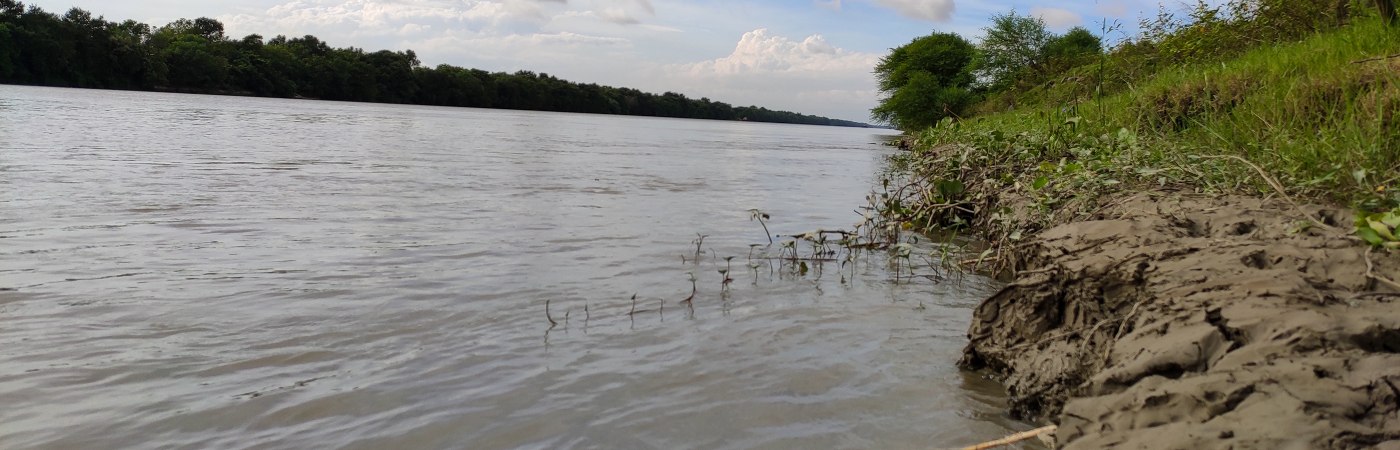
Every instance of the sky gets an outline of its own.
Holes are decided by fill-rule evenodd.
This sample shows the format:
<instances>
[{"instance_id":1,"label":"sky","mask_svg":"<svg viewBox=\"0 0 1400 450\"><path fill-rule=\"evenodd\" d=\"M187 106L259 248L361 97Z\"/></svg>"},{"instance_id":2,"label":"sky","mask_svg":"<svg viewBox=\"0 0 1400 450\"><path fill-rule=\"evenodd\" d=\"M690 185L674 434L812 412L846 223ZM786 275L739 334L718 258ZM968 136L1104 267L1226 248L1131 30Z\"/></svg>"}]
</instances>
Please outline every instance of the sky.
<instances>
[{"instance_id":1,"label":"sky","mask_svg":"<svg viewBox=\"0 0 1400 450\"><path fill-rule=\"evenodd\" d=\"M869 121L869 111L880 99L871 69L890 49L934 32L954 32L975 41L992 16L1013 10L1043 18L1050 28L1059 32L1077 25L1098 31L1103 20L1134 28L1140 16L1155 14L1160 0L1083 0L1079 1L953 0L369 0L21 0L59 14L76 6L113 21L132 19L158 26L183 18L211 17L224 22L228 36L238 38L255 33L268 37L314 35L336 47L354 46L368 50L414 50L425 65L445 64L496 71L530 70L573 81L635 88L657 93L678 92L693 98L706 97L740 106L755 105L855 121Z\"/></svg>"}]
</instances>

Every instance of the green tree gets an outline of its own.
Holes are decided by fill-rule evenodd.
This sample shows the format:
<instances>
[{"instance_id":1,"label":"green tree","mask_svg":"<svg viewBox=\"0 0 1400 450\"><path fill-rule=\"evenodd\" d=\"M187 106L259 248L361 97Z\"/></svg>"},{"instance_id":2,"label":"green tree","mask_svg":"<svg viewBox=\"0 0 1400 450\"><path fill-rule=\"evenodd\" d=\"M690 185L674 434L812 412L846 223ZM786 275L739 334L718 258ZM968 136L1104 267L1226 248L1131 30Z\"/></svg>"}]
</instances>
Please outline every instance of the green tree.
<instances>
[{"instance_id":1,"label":"green tree","mask_svg":"<svg viewBox=\"0 0 1400 450\"><path fill-rule=\"evenodd\" d=\"M213 44L202 36L194 34L181 34L176 36L161 53L168 69L167 81L174 87L202 89L222 89L229 72L229 62L217 50Z\"/></svg>"},{"instance_id":2,"label":"green tree","mask_svg":"<svg viewBox=\"0 0 1400 450\"><path fill-rule=\"evenodd\" d=\"M989 80L993 89L1002 89L1020 82L1036 83L1043 80L1048 71L1046 65L1047 47L1054 38L1041 19L1028 16L1021 16L1013 12L993 17L993 26L984 29L985 35L979 47L981 51L980 75Z\"/></svg>"},{"instance_id":3,"label":"green tree","mask_svg":"<svg viewBox=\"0 0 1400 450\"><path fill-rule=\"evenodd\" d=\"M1087 63L1102 54L1102 43L1100 38L1082 27L1074 27L1063 35L1053 37L1046 44L1045 50L1046 62L1050 74L1059 73L1074 67Z\"/></svg>"},{"instance_id":4,"label":"green tree","mask_svg":"<svg viewBox=\"0 0 1400 450\"><path fill-rule=\"evenodd\" d=\"M24 4L15 0L0 0L0 20L9 21L17 18L24 13L25 8Z\"/></svg>"},{"instance_id":5,"label":"green tree","mask_svg":"<svg viewBox=\"0 0 1400 450\"><path fill-rule=\"evenodd\" d=\"M974 79L970 67L976 53L974 46L960 36L950 33L936 33L931 35L915 39L908 44L891 50L875 67L875 73L883 98L878 106L871 111L873 118L905 130L929 127L946 117L959 115L974 98L970 89Z\"/></svg>"}]
</instances>

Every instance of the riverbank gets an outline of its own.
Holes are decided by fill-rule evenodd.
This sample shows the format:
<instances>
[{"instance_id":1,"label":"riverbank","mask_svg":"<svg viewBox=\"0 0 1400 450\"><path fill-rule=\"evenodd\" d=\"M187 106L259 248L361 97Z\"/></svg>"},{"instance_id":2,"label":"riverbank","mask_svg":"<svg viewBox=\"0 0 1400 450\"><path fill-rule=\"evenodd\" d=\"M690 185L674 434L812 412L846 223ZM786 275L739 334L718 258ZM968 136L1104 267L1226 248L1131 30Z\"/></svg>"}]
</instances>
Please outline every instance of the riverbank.
<instances>
[{"instance_id":1,"label":"riverbank","mask_svg":"<svg viewBox=\"0 0 1400 450\"><path fill-rule=\"evenodd\" d=\"M999 274L1013 281L977 306L960 366L1005 383L1013 417L1058 425L1055 440L1061 448L1364 448L1400 448L1400 295L1400 254L1394 232L1400 219L1400 60L1392 56L1400 37L1375 19L1358 19L1352 24L1182 67L1146 68L1116 91L1105 67L1133 67L1133 54L1110 53L1102 64L1026 91L1007 92L1011 106L985 101L976 117L945 121L908 137L892 164L897 174L877 204L884 217L916 230L960 229L990 243L987 252L960 261L970 269ZM1184 33L1148 43L1163 46Z\"/></svg>"},{"instance_id":2,"label":"riverbank","mask_svg":"<svg viewBox=\"0 0 1400 450\"><path fill-rule=\"evenodd\" d=\"M1218 197L1159 191L1118 198L1093 217L1056 225L1019 245L1012 256L1016 280L977 307L961 366L986 373L1007 385L1013 416L1058 423L1057 443L1064 448L1175 448L1236 446L1254 448L1357 448L1400 439L1397 398L1400 394L1400 314L1395 313L1400 290L1366 274L1400 274L1400 258L1371 252L1338 228L1297 227L1298 213L1288 201L1239 196ZM1322 223L1341 223L1351 212L1310 204L1301 208Z\"/></svg>"}]
</instances>

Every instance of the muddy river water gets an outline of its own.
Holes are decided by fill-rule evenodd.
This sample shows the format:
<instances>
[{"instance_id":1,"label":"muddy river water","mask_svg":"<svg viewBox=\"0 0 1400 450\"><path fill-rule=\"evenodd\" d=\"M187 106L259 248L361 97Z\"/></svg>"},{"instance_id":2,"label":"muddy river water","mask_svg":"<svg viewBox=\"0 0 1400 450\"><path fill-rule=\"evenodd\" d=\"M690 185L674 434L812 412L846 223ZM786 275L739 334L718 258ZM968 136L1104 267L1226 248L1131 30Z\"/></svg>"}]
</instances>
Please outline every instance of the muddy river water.
<instances>
[{"instance_id":1,"label":"muddy river water","mask_svg":"<svg viewBox=\"0 0 1400 450\"><path fill-rule=\"evenodd\" d=\"M764 209L773 234L851 227L883 168L888 131L805 126L0 86L0 448L924 448L966 445L1030 427L1005 418L1000 388L954 368L973 305L996 284L971 274L956 282L917 277L897 280L877 254L852 269L786 275L746 266L751 244L768 242L747 209ZM720 289L725 256L734 256L731 288ZM693 310L677 303L691 294L690 273L697 277ZM694 259L696 234L706 235L699 260Z\"/></svg>"}]
</instances>

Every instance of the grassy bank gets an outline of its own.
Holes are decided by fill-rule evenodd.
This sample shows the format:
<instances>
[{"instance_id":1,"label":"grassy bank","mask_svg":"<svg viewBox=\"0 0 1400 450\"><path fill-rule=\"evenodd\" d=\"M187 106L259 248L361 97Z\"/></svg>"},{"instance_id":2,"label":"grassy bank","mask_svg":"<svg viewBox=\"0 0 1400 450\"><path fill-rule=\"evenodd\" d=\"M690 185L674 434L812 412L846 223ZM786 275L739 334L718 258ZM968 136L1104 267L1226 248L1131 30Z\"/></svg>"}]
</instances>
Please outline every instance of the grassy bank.
<instances>
[{"instance_id":1,"label":"grassy bank","mask_svg":"<svg viewBox=\"0 0 1400 450\"><path fill-rule=\"evenodd\" d=\"M1344 205L1366 212L1390 211L1400 205L1400 55L1400 33L1373 17L1361 17L1349 25L1312 34L1298 40L1259 46L1220 60L1160 69L1106 90L1107 68L1122 59L1109 52L1100 63L1081 66L1040 85L985 100L974 117L945 119L933 127L910 134L913 150L896 157L896 166L911 173L909 186L893 187L882 205L886 214L923 229L973 225L999 244L1011 243L1056 222L1090 218L1118 193L1155 189L1215 193L1246 193ZM1353 224L1321 224L1300 214L1298 228L1333 225L1350 228ZM1004 99L1019 92L1025 100L1012 109Z\"/></svg>"}]
</instances>

